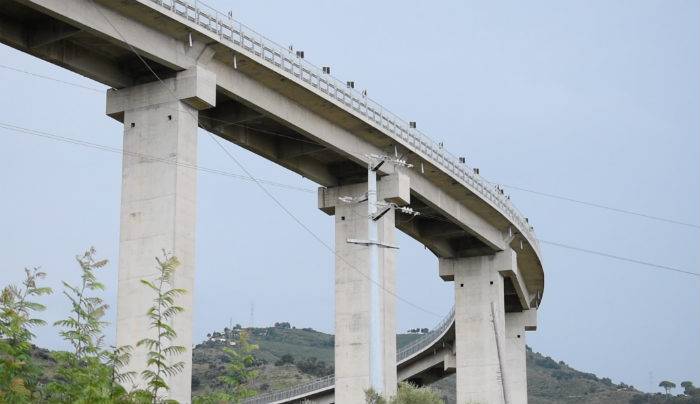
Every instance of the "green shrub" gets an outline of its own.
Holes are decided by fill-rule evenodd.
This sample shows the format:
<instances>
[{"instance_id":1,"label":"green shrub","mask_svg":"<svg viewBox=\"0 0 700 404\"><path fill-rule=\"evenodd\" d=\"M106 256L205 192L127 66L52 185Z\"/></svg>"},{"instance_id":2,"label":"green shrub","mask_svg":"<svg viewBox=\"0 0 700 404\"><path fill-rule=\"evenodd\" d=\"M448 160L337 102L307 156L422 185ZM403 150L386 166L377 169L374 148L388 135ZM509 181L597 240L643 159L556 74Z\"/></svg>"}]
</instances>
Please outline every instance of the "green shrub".
<instances>
[{"instance_id":1,"label":"green shrub","mask_svg":"<svg viewBox=\"0 0 700 404\"><path fill-rule=\"evenodd\" d=\"M389 399L388 400L382 397L371 389L366 392L366 403L369 404L444 404L444 401L439 397L437 393L428 387L418 387L410 383L403 382L399 384L398 391L396 396Z\"/></svg>"}]
</instances>

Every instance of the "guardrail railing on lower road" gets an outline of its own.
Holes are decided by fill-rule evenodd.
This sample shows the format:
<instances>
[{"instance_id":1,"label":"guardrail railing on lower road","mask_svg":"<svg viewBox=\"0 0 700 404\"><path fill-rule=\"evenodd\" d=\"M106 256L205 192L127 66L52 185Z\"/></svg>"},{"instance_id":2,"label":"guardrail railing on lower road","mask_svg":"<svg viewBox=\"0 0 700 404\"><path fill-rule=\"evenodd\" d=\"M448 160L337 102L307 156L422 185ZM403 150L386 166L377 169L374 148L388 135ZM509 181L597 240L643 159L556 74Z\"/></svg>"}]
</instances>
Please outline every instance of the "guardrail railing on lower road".
<instances>
[{"instance_id":1,"label":"guardrail railing on lower road","mask_svg":"<svg viewBox=\"0 0 700 404\"><path fill-rule=\"evenodd\" d=\"M279 401L286 401L296 397L304 397L313 393L328 389L334 386L335 381L333 374L319 379L287 389L266 393L249 399L243 402L246 404L264 404L273 403ZM427 333L397 351L397 364L419 352L432 344L436 339L440 338L443 334L450 326L454 320L455 309L453 307L448 315L435 327Z\"/></svg>"}]
</instances>

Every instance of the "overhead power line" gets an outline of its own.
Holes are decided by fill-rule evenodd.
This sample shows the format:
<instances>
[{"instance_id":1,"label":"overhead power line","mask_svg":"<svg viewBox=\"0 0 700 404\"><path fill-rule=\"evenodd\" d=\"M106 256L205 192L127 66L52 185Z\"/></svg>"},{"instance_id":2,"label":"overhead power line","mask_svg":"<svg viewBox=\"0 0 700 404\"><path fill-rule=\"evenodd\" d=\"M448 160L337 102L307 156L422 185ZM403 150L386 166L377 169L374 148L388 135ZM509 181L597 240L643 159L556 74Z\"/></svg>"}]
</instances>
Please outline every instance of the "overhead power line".
<instances>
[{"instance_id":1,"label":"overhead power line","mask_svg":"<svg viewBox=\"0 0 700 404\"><path fill-rule=\"evenodd\" d=\"M700 273L693 272L669 266L656 264L649 262L631 258L616 255L598 251L583 248L555 242L539 239L541 243L547 244L563 248L600 256L622 261L630 262L660 270L671 271L694 276L700 277Z\"/></svg>"},{"instance_id":2,"label":"overhead power line","mask_svg":"<svg viewBox=\"0 0 700 404\"><path fill-rule=\"evenodd\" d=\"M48 132L31 129L6 123L0 121L0 128L7 130L39 137L42 138L123 155L129 155L148 159L153 161L185 167L199 171L247 181L254 181L254 179L247 176L220 170L208 168L191 164L186 164L172 160L140 153L127 152L122 149L69 137L63 136ZM656 264L636 259L618 256L604 252L581 248L561 243L539 239L541 243L618 260L630 262L655 268L655 269L671 271L696 276L700 276L700 274L669 266ZM315 193L315 190L287 184L256 178L260 182L270 186L307 193ZM443 217L433 215L418 211L420 217L435 220L451 223L453 223ZM222 143L217 142L219 147L224 147ZM416 219L412 216L410 220Z\"/></svg>"},{"instance_id":3,"label":"overhead power line","mask_svg":"<svg viewBox=\"0 0 700 404\"><path fill-rule=\"evenodd\" d=\"M616 207L606 205L595 202L587 201L569 197L507 184L487 180L483 177L488 182L494 185L498 185L515 190L529 193L545 197L569 202L623 214L630 215L696 229L700 229L700 225L688 222L663 217ZM206 117L207 120L227 125L231 125L253 130L273 136L281 137L300 142L321 146L319 143L314 141L287 135L273 131L258 128L239 122L230 121L211 117ZM104 95L105 91L97 88L67 81L5 65L0 64L0 68L36 77L87 90ZM355 151L351 151L352 153L361 154Z\"/></svg>"},{"instance_id":4,"label":"overhead power line","mask_svg":"<svg viewBox=\"0 0 700 404\"><path fill-rule=\"evenodd\" d=\"M243 164L220 143L213 134L209 133L210 137L239 168L254 181L257 186L283 211L315 239L339 259L359 274L377 285L383 290L397 299L419 310L437 317L441 318L442 316L430 310L424 308L404 298L373 280L341 255L336 252L333 248L314 232L300 219L295 215L260 182L251 173ZM120 31L109 19L92 0L93 5L97 11L107 23L111 26L121 39L153 75L172 96L173 100L178 100L173 92L163 81L147 62L126 39ZM198 117L194 115L191 111L187 110L194 120L198 122Z\"/></svg>"},{"instance_id":5,"label":"overhead power line","mask_svg":"<svg viewBox=\"0 0 700 404\"><path fill-rule=\"evenodd\" d=\"M103 94L106 92L94 87L66 81L58 79L48 76L31 72L24 70L1 64L0 63L0 68L9 70L44 79L75 87L84 89Z\"/></svg>"},{"instance_id":6,"label":"overhead power line","mask_svg":"<svg viewBox=\"0 0 700 404\"><path fill-rule=\"evenodd\" d=\"M243 175L221 170L209 168L197 165L140 153L126 151L122 149L114 147L59 135L53 133L31 129L2 122L0 122L0 128L11 131L30 135L51 140L114 153L122 155L126 155L143 158L148 160L192 169L198 171L219 175L247 181L253 181L253 179ZM268 185L285 189L298 191L306 193L317 193L312 189L302 187L258 178L257 180Z\"/></svg>"},{"instance_id":7,"label":"overhead power line","mask_svg":"<svg viewBox=\"0 0 700 404\"><path fill-rule=\"evenodd\" d=\"M261 184L263 183L306 192L315 192L311 190L259 179L253 176L213 135L209 134L211 138L226 154L233 161L248 175L246 176L206 168L193 165L186 165L191 168L199 170L246 180L254 181L279 207L291 217L304 229L335 255L344 260L341 256L291 212ZM700 228L698 225L608 206L514 186L501 184L506 187L539 195L613 211L696 228ZM651 267L662 270L672 271L693 276L700 276L700 273L688 271L673 267L655 264L640 260L615 255L607 253L544 240L538 240L543 243L618 260L630 262ZM10 130L26 133L85 146L124 154L129 153L119 149L33 130L0 123L0 127ZM104 91L95 88L52 78L3 65L0 67L37 77L101 93ZM98 10L103 18L110 24L132 51L155 77L161 84L166 85L135 49L125 39L119 30ZM387 292L413 307L432 315L441 316L417 305L382 287ZM245 126L238 123L209 118L215 121L234 125ZM178 164L182 163L168 161L161 161L165 163ZM423 215L427 217L444 220L439 217ZM354 269L364 275L360 270L349 264ZM157 157L141 155L149 158L158 159ZM269 132L274 135L283 135ZM290 137L295 140L304 140ZM172 93L169 88L164 86Z\"/></svg>"},{"instance_id":8,"label":"overhead power line","mask_svg":"<svg viewBox=\"0 0 700 404\"><path fill-rule=\"evenodd\" d=\"M597 203L581 200L559 195L538 191L517 186L499 183L499 185L512 189L530 193L550 198L562 200L583 205L602 209L611 211L645 218L669 223L693 228L700 229L700 225L657 216L625 209L613 207Z\"/></svg>"}]
</instances>

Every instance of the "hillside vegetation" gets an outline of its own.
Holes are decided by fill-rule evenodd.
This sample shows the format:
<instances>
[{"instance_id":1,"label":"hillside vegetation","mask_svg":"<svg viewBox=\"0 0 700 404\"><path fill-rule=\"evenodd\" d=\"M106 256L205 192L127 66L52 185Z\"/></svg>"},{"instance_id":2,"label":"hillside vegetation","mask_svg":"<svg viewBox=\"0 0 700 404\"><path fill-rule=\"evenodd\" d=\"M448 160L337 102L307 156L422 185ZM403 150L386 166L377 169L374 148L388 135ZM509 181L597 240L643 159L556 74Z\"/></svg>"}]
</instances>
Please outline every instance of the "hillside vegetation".
<instances>
[{"instance_id":1,"label":"hillside vegetation","mask_svg":"<svg viewBox=\"0 0 700 404\"><path fill-rule=\"evenodd\" d=\"M247 329L252 343L257 344L259 349L255 351L255 365L259 370L259 376L248 385L261 393L291 387L333 373L333 356L334 336L310 329L295 329L284 322L276 327ZM641 404L700 404L700 397L654 395L644 394L625 384L613 384L609 378L600 378L593 374L579 371L562 362L528 349L527 354L528 386L529 403L534 404L576 403L591 404L616 404L620 403ZM225 373L227 358L223 348L234 346L239 328L214 333L205 341L195 346L193 353L193 396L202 395L222 387L219 377ZM55 374L55 364L48 350L35 348L32 355L42 367L42 382L49 382ZM455 403L455 376L451 375L431 385L447 404ZM421 334L399 334L397 338L397 345L402 346L417 338Z\"/></svg>"},{"instance_id":2,"label":"hillside vegetation","mask_svg":"<svg viewBox=\"0 0 700 404\"><path fill-rule=\"evenodd\" d=\"M260 347L255 353L256 364L261 370L258 378L252 384L258 391L263 392L291 387L333 373L333 358L334 336L307 328L298 330L287 323L279 323L274 327L248 329L252 342ZM598 404L629 403L635 404L650 403L675 403L700 404L700 398L682 397L673 397L669 399L662 395L646 395L623 383L614 385L609 378L600 378L593 374L576 370L564 363L528 349L527 354L528 386L529 403L535 404L573 403ZM217 375L224 367L222 349L230 344L239 330L239 326L210 335L209 340L197 345L194 350L193 395L202 394L217 387ZM455 379L452 375L431 385L447 403L455 403ZM419 337L419 333L397 335L397 346L402 346Z\"/></svg>"}]
</instances>

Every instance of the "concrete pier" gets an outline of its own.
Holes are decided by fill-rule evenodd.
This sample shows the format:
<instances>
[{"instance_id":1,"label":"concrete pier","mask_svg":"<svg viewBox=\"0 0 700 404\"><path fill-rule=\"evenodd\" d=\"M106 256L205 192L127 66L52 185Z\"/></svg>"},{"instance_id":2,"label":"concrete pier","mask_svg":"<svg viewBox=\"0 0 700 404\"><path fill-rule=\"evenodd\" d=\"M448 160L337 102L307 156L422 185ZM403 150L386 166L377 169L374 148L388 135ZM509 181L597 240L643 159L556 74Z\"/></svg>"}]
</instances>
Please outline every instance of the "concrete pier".
<instances>
[{"instance_id":1,"label":"concrete pier","mask_svg":"<svg viewBox=\"0 0 700 404\"><path fill-rule=\"evenodd\" d=\"M184 346L188 351L172 360L185 362L185 370L167 380L171 390L167 397L183 403L191 402L191 366L192 324L195 259L196 170L181 165L197 164L197 146L198 108L214 104L213 91L206 93L206 78L195 70L181 73L177 78L166 80L165 84L157 82L120 90L110 90L107 99L107 114L124 123L124 155L123 159L117 315L117 346L134 346L132 358L126 370L139 373L146 368L146 348L136 348L137 340L155 336L145 312L153 305L154 295L140 283L141 279L153 280L158 274L155 258L163 256L163 250L176 256L181 264L175 272L174 287L187 289L187 294L177 300L177 304L185 308L184 312L175 317L171 325L178 334L174 344ZM144 387L143 381L136 379L137 386Z\"/></svg>"},{"instance_id":2,"label":"concrete pier","mask_svg":"<svg viewBox=\"0 0 700 404\"><path fill-rule=\"evenodd\" d=\"M458 403L506 403L508 391L503 386L508 374L505 370L505 338L504 279L500 272L510 270L515 263L515 255L510 249L494 255L452 259L440 259L440 275L446 278L453 278L455 290L456 395Z\"/></svg>"},{"instance_id":3,"label":"concrete pier","mask_svg":"<svg viewBox=\"0 0 700 404\"><path fill-rule=\"evenodd\" d=\"M319 209L335 215L335 248L336 252L335 291L335 404L355 404L371 385L370 372L370 293L371 285L369 269L370 252L366 242L368 237L367 202L345 203L339 201L337 197L362 195L366 190L366 183L319 190ZM384 379L383 394L387 396L395 396L397 388L396 347L396 306L395 289L396 249L389 247L395 245L395 214L392 209L377 220L379 242L384 245L379 247L379 272L381 276L381 324ZM400 181L398 175L385 177L378 182L378 200L408 203L408 184L403 177Z\"/></svg>"}]
</instances>

